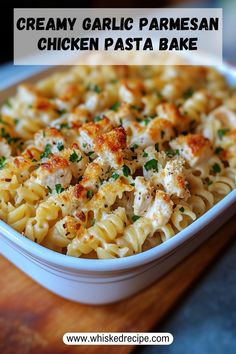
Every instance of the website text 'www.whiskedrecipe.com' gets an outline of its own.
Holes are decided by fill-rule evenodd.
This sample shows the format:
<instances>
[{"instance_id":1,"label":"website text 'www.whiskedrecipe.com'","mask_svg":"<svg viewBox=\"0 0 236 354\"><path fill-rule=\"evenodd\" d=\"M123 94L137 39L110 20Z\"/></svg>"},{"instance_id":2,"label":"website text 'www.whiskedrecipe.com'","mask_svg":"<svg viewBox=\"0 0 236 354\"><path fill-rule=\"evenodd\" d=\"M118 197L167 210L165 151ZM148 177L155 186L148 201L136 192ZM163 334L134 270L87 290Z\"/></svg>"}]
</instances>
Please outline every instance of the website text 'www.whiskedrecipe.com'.
<instances>
[{"instance_id":1,"label":"website text 'www.whiskedrecipe.com'","mask_svg":"<svg viewBox=\"0 0 236 354\"><path fill-rule=\"evenodd\" d=\"M63 338L63 342L67 345L170 345L173 341L173 335L169 333L92 333L76 332L68 333L64 334Z\"/></svg>"}]
</instances>

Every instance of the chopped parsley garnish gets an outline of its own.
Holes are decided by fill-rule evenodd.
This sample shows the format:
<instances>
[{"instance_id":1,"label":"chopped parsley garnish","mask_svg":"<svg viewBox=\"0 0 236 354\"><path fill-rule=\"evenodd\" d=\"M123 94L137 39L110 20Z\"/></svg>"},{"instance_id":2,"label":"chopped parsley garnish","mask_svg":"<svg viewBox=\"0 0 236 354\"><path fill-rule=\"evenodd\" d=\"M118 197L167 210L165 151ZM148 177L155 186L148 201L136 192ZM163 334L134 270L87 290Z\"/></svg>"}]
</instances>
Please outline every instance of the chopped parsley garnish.
<instances>
[{"instance_id":1,"label":"chopped parsley garnish","mask_svg":"<svg viewBox=\"0 0 236 354\"><path fill-rule=\"evenodd\" d=\"M188 98L192 97L192 96L194 92L192 88L189 88L184 92L183 97L184 99L188 99Z\"/></svg>"},{"instance_id":2,"label":"chopped parsley garnish","mask_svg":"<svg viewBox=\"0 0 236 354\"><path fill-rule=\"evenodd\" d=\"M60 129L66 128L67 129L71 128L70 127L68 123L64 123L60 124Z\"/></svg>"},{"instance_id":3,"label":"chopped parsley garnish","mask_svg":"<svg viewBox=\"0 0 236 354\"><path fill-rule=\"evenodd\" d=\"M115 172L113 172L111 177L115 180L117 180L119 178L119 174Z\"/></svg>"},{"instance_id":4,"label":"chopped parsley garnish","mask_svg":"<svg viewBox=\"0 0 236 354\"><path fill-rule=\"evenodd\" d=\"M128 175L131 174L130 168L126 165L123 165L123 168L122 168L124 176L126 177L130 176Z\"/></svg>"},{"instance_id":5,"label":"chopped parsley garnish","mask_svg":"<svg viewBox=\"0 0 236 354\"><path fill-rule=\"evenodd\" d=\"M89 91L93 91L99 94L101 92L101 88L96 84L89 84L87 88Z\"/></svg>"},{"instance_id":6,"label":"chopped parsley garnish","mask_svg":"<svg viewBox=\"0 0 236 354\"><path fill-rule=\"evenodd\" d=\"M141 111L143 109L139 106L135 105L131 105L131 108L138 111Z\"/></svg>"},{"instance_id":7,"label":"chopped parsley garnish","mask_svg":"<svg viewBox=\"0 0 236 354\"><path fill-rule=\"evenodd\" d=\"M86 153L86 156L90 157L94 152L95 151L90 151Z\"/></svg>"},{"instance_id":8,"label":"chopped parsley garnish","mask_svg":"<svg viewBox=\"0 0 236 354\"><path fill-rule=\"evenodd\" d=\"M229 129L219 129L217 132L218 137L221 139L222 139L225 134L229 132Z\"/></svg>"},{"instance_id":9,"label":"chopped parsley garnish","mask_svg":"<svg viewBox=\"0 0 236 354\"><path fill-rule=\"evenodd\" d=\"M64 149L64 146L62 142L58 142L57 147L58 150L61 151Z\"/></svg>"},{"instance_id":10,"label":"chopped parsley garnish","mask_svg":"<svg viewBox=\"0 0 236 354\"><path fill-rule=\"evenodd\" d=\"M96 84L95 86L94 84L93 91L97 93L98 93L102 92L101 91L100 87Z\"/></svg>"},{"instance_id":11,"label":"chopped parsley garnish","mask_svg":"<svg viewBox=\"0 0 236 354\"><path fill-rule=\"evenodd\" d=\"M14 119L14 124L17 125L18 124L20 120L17 118Z\"/></svg>"},{"instance_id":12,"label":"chopped parsley garnish","mask_svg":"<svg viewBox=\"0 0 236 354\"><path fill-rule=\"evenodd\" d=\"M142 122L142 119L140 118L136 118L136 120L138 123Z\"/></svg>"},{"instance_id":13,"label":"chopped parsley garnish","mask_svg":"<svg viewBox=\"0 0 236 354\"><path fill-rule=\"evenodd\" d=\"M48 186L47 185L48 193L51 194L52 193L52 189Z\"/></svg>"},{"instance_id":14,"label":"chopped parsley garnish","mask_svg":"<svg viewBox=\"0 0 236 354\"><path fill-rule=\"evenodd\" d=\"M117 79L113 79L109 82L113 84L120 82L119 81L118 79Z\"/></svg>"},{"instance_id":15,"label":"chopped parsley garnish","mask_svg":"<svg viewBox=\"0 0 236 354\"><path fill-rule=\"evenodd\" d=\"M102 117L97 115L97 116L94 117L94 122L97 122L102 120Z\"/></svg>"},{"instance_id":16,"label":"chopped parsley garnish","mask_svg":"<svg viewBox=\"0 0 236 354\"><path fill-rule=\"evenodd\" d=\"M159 151L159 144L157 142L155 145L155 149L158 153Z\"/></svg>"},{"instance_id":17,"label":"chopped parsley garnish","mask_svg":"<svg viewBox=\"0 0 236 354\"><path fill-rule=\"evenodd\" d=\"M153 159L149 160L149 161L145 163L144 168L147 170L145 171L153 170L157 172L158 172L158 161L156 159Z\"/></svg>"},{"instance_id":18,"label":"chopped parsley garnish","mask_svg":"<svg viewBox=\"0 0 236 354\"><path fill-rule=\"evenodd\" d=\"M138 220L140 217L141 216L133 215L132 218L133 223L134 222Z\"/></svg>"},{"instance_id":19,"label":"chopped parsley garnish","mask_svg":"<svg viewBox=\"0 0 236 354\"><path fill-rule=\"evenodd\" d=\"M12 108L13 107L11 102L8 100L7 99L4 103L8 108Z\"/></svg>"},{"instance_id":20,"label":"chopped parsley garnish","mask_svg":"<svg viewBox=\"0 0 236 354\"><path fill-rule=\"evenodd\" d=\"M223 148L219 146L220 147L216 147L215 152L216 154L220 154L223 150Z\"/></svg>"},{"instance_id":21,"label":"chopped parsley garnish","mask_svg":"<svg viewBox=\"0 0 236 354\"><path fill-rule=\"evenodd\" d=\"M56 192L59 194L63 192L64 190L64 188L60 185L62 184L56 184L55 187Z\"/></svg>"},{"instance_id":22,"label":"chopped parsley garnish","mask_svg":"<svg viewBox=\"0 0 236 354\"><path fill-rule=\"evenodd\" d=\"M139 147L139 145L135 144L130 148L132 152L135 152L133 151Z\"/></svg>"},{"instance_id":23,"label":"chopped parsley garnish","mask_svg":"<svg viewBox=\"0 0 236 354\"><path fill-rule=\"evenodd\" d=\"M88 190L87 193L87 198L89 198L89 199L93 197L94 193L93 190Z\"/></svg>"},{"instance_id":24,"label":"chopped parsley garnish","mask_svg":"<svg viewBox=\"0 0 236 354\"><path fill-rule=\"evenodd\" d=\"M78 155L74 150L73 153L70 155L69 160L69 161L75 163L73 162L77 162L78 158Z\"/></svg>"},{"instance_id":25,"label":"chopped parsley garnish","mask_svg":"<svg viewBox=\"0 0 236 354\"><path fill-rule=\"evenodd\" d=\"M101 185L103 184L104 180L99 177L99 181Z\"/></svg>"},{"instance_id":26,"label":"chopped parsley garnish","mask_svg":"<svg viewBox=\"0 0 236 354\"><path fill-rule=\"evenodd\" d=\"M150 122L152 120L150 118L146 118L143 122L146 127Z\"/></svg>"},{"instance_id":27,"label":"chopped parsley garnish","mask_svg":"<svg viewBox=\"0 0 236 354\"><path fill-rule=\"evenodd\" d=\"M163 97L163 95L158 91L155 92L158 98L162 99Z\"/></svg>"},{"instance_id":28,"label":"chopped parsley garnish","mask_svg":"<svg viewBox=\"0 0 236 354\"><path fill-rule=\"evenodd\" d=\"M207 182L208 186L213 184L213 181L210 180Z\"/></svg>"},{"instance_id":29,"label":"chopped parsley garnish","mask_svg":"<svg viewBox=\"0 0 236 354\"><path fill-rule=\"evenodd\" d=\"M50 144L46 144L44 151L40 156L42 158L48 158L51 153L51 148Z\"/></svg>"},{"instance_id":30,"label":"chopped parsley garnish","mask_svg":"<svg viewBox=\"0 0 236 354\"><path fill-rule=\"evenodd\" d=\"M62 115L66 113L67 113L66 109L57 109L57 113L60 115Z\"/></svg>"},{"instance_id":31,"label":"chopped parsley garnish","mask_svg":"<svg viewBox=\"0 0 236 354\"><path fill-rule=\"evenodd\" d=\"M179 211L184 212L185 211L184 207L180 207L179 210Z\"/></svg>"},{"instance_id":32,"label":"chopped parsley garnish","mask_svg":"<svg viewBox=\"0 0 236 354\"><path fill-rule=\"evenodd\" d=\"M173 150L171 149L166 151L166 155L169 157L172 157L180 154L179 151L179 149Z\"/></svg>"},{"instance_id":33,"label":"chopped parsley garnish","mask_svg":"<svg viewBox=\"0 0 236 354\"><path fill-rule=\"evenodd\" d=\"M121 103L119 102L117 102L113 104L110 109L114 111L117 111L121 105Z\"/></svg>"},{"instance_id":34,"label":"chopped parsley garnish","mask_svg":"<svg viewBox=\"0 0 236 354\"><path fill-rule=\"evenodd\" d=\"M220 173L221 172L221 168L219 164L217 163L215 163L212 167L212 169L214 173Z\"/></svg>"},{"instance_id":35,"label":"chopped parsley garnish","mask_svg":"<svg viewBox=\"0 0 236 354\"><path fill-rule=\"evenodd\" d=\"M84 149L85 148L87 147L87 143L83 143L82 145Z\"/></svg>"},{"instance_id":36,"label":"chopped parsley garnish","mask_svg":"<svg viewBox=\"0 0 236 354\"><path fill-rule=\"evenodd\" d=\"M148 153L144 151L142 156L144 157L148 157Z\"/></svg>"},{"instance_id":37,"label":"chopped parsley garnish","mask_svg":"<svg viewBox=\"0 0 236 354\"><path fill-rule=\"evenodd\" d=\"M0 168L1 170L4 166L6 159L6 157L2 156L0 158Z\"/></svg>"}]
</instances>

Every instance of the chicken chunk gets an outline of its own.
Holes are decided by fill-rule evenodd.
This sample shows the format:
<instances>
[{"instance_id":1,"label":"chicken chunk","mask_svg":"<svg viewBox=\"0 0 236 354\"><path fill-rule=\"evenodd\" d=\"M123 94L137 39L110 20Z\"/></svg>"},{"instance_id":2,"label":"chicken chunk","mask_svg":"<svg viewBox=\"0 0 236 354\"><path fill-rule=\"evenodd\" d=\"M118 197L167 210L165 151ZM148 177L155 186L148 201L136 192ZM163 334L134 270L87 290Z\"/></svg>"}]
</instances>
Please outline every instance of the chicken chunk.
<instances>
[{"instance_id":1,"label":"chicken chunk","mask_svg":"<svg viewBox=\"0 0 236 354\"><path fill-rule=\"evenodd\" d=\"M161 171L161 175L162 183L165 189L165 190L168 194L177 196L177 197L186 199L190 196L190 192L186 186L183 170L184 159L180 158L176 158L167 162L165 168Z\"/></svg>"},{"instance_id":2,"label":"chicken chunk","mask_svg":"<svg viewBox=\"0 0 236 354\"><path fill-rule=\"evenodd\" d=\"M151 206L147 212L145 216L153 221L153 224L154 228L163 226L167 224L171 216L173 208L173 203L170 198L170 196L166 193L160 190L157 190L156 193L155 198Z\"/></svg>"},{"instance_id":3,"label":"chicken chunk","mask_svg":"<svg viewBox=\"0 0 236 354\"><path fill-rule=\"evenodd\" d=\"M120 168L123 164L123 151L126 147L126 133L123 127L118 127L120 128L115 128L110 131L110 132L100 135L96 140L95 148L95 152L105 161L111 166L115 168Z\"/></svg>"},{"instance_id":4,"label":"chicken chunk","mask_svg":"<svg viewBox=\"0 0 236 354\"><path fill-rule=\"evenodd\" d=\"M171 148L175 150L178 150L180 155L185 159L186 159L191 167L193 167L202 163L212 156L213 152L213 150L210 141L206 138L201 135L197 134L190 134L186 135L182 135L171 141L170 144Z\"/></svg>"},{"instance_id":5,"label":"chicken chunk","mask_svg":"<svg viewBox=\"0 0 236 354\"><path fill-rule=\"evenodd\" d=\"M34 135L34 145L38 148L43 151L47 145L51 147L50 148L51 153L58 153L60 150L60 146L65 146L66 143L65 138L61 133L60 131L55 128L49 128L40 131Z\"/></svg>"},{"instance_id":6,"label":"chicken chunk","mask_svg":"<svg viewBox=\"0 0 236 354\"><path fill-rule=\"evenodd\" d=\"M36 182L43 186L48 187L53 191L55 191L55 189L56 185L60 185L60 188L67 188L70 184L72 177L72 173L69 167L69 164L67 160L58 156L53 155L49 160L41 165L34 173L34 174L36 178Z\"/></svg>"},{"instance_id":7,"label":"chicken chunk","mask_svg":"<svg viewBox=\"0 0 236 354\"><path fill-rule=\"evenodd\" d=\"M142 177L137 177L135 180L135 190L134 194L135 198L134 199L134 214L139 216L143 216L146 213L150 206L152 202L153 198L152 193L153 195L153 190L150 185L150 183L145 181L146 180Z\"/></svg>"}]
</instances>

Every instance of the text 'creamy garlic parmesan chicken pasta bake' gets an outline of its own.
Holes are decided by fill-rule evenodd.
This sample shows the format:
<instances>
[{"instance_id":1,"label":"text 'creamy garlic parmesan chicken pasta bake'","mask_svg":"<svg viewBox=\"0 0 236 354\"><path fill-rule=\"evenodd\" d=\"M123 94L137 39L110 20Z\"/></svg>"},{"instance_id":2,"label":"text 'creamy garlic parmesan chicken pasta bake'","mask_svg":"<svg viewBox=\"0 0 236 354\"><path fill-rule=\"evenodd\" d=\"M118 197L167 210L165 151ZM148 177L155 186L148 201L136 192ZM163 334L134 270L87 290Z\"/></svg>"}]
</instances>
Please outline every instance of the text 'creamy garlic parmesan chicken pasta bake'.
<instances>
[{"instance_id":1,"label":"text 'creamy garlic parmesan chicken pasta bake'","mask_svg":"<svg viewBox=\"0 0 236 354\"><path fill-rule=\"evenodd\" d=\"M233 189L236 183L236 91L228 86L223 76L211 68L187 66L113 66L83 67L79 66L50 76L34 85L24 84L19 86L16 95L5 102L1 109L0 137L0 215L1 219L28 238L48 248L74 257L97 258L112 258L129 256L146 250L168 240L203 214Z\"/></svg>"}]
</instances>

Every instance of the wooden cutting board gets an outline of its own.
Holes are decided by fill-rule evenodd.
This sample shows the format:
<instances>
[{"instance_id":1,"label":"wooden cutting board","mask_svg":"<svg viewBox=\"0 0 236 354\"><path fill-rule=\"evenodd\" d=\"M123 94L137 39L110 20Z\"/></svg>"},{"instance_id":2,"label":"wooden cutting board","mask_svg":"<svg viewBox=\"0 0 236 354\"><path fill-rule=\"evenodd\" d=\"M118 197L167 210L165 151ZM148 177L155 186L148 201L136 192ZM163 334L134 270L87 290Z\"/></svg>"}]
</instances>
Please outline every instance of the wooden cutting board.
<instances>
[{"instance_id":1,"label":"wooden cutting board","mask_svg":"<svg viewBox=\"0 0 236 354\"><path fill-rule=\"evenodd\" d=\"M167 313L173 308L188 289L195 283L197 279L209 266L233 239L236 232L236 218L234 217L200 248L155 284L137 295L116 304L97 306L82 305L65 300L44 289L30 279L6 260L0 256L0 268L1 272L0 281L0 354L36 354L53 352L57 354L70 353L104 353L114 353L118 354L129 353L133 348L129 346L73 346L69 347L63 344L62 337L65 332L136 332L149 331L160 322Z\"/></svg>"}]
</instances>

